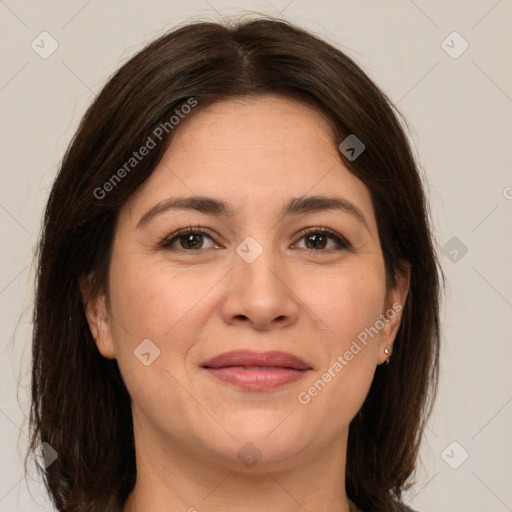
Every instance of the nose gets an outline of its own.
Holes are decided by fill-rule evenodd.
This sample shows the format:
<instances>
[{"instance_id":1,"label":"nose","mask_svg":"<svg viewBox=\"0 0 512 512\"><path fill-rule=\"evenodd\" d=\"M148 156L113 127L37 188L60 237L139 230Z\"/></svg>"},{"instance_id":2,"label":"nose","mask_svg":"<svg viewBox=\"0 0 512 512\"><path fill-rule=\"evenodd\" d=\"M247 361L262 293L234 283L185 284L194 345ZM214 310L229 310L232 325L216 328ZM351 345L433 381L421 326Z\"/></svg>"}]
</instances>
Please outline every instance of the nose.
<instances>
[{"instance_id":1,"label":"nose","mask_svg":"<svg viewBox=\"0 0 512 512\"><path fill-rule=\"evenodd\" d=\"M250 324L253 329L260 330L266 330L290 326L297 321L300 307L300 300L298 296L293 290L293 280L284 260L276 251L265 247L261 253L254 261L250 262L236 253L234 257L233 267L226 277L227 281L226 295L222 309L223 320L227 323L233 325L240 323Z\"/></svg>"}]
</instances>

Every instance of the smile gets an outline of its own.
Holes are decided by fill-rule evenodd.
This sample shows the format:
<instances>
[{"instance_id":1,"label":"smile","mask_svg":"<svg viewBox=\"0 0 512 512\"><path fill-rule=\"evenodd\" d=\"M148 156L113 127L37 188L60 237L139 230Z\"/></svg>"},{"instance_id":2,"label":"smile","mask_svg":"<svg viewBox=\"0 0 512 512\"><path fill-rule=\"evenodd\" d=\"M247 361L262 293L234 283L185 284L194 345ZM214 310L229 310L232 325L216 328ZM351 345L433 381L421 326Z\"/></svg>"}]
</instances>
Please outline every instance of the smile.
<instances>
[{"instance_id":1,"label":"smile","mask_svg":"<svg viewBox=\"0 0 512 512\"><path fill-rule=\"evenodd\" d=\"M299 380L305 376L312 368L305 362L296 356L285 352L275 351L261 353L249 351L232 351L217 356L200 365L217 379L221 381L238 387L247 391L265 391L272 390Z\"/></svg>"},{"instance_id":2,"label":"smile","mask_svg":"<svg viewBox=\"0 0 512 512\"><path fill-rule=\"evenodd\" d=\"M309 370L300 370L278 367L249 367L231 366L215 369L207 369L213 376L220 380L237 386L248 391L252 390L259 391L271 390L298 380L303 377Z\"/></svg>"}]
</instances>

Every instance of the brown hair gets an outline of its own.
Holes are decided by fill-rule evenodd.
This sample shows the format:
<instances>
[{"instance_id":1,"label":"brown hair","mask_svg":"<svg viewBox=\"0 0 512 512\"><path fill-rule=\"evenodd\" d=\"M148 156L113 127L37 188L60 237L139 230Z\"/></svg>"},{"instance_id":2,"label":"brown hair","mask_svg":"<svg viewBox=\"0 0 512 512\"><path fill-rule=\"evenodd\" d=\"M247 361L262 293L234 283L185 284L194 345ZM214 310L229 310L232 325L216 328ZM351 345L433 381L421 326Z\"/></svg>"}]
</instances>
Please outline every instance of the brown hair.
<instances>
[{"instance_id":1,"label":"brown hair","mask_svg":"<svg viewBox=\"0 0 512 512\"><path fill-rule=\"evenodd\" d=\"M262 17L226 25L210 22L188 24L158 38L132 58L113 75L87 111L63 159L45 211L43 230L39 246L34 318L30 452L45 441L57 452L58 458L42 472L52 500L59 511L119 511L135 483L136 469L130 398L115 361L101 357L89 330L78 279L93 274L93 294L106 290L111 247L119 209L152 172L165 151L173 131L168 130L153 150L100 198L98 191L147 140L150 135L190 98L196 99L198 109L223 99L254 95L279 94L311 103L329 120L336 146L352 133L365 143L365 151L353 161L339 154L347 168L364 183L371 193L388 280L392 286L407 262L411 267L410 287L390 364L378 366L368 396L349 429L346 475L346 494L363 510L396 510L415 467L421 437L437 389L439 346L440 269L434 250L427 205L418 169L395 108L366 74L344 53L313 35L286 22Z\"/></svg>"}]
</instances>

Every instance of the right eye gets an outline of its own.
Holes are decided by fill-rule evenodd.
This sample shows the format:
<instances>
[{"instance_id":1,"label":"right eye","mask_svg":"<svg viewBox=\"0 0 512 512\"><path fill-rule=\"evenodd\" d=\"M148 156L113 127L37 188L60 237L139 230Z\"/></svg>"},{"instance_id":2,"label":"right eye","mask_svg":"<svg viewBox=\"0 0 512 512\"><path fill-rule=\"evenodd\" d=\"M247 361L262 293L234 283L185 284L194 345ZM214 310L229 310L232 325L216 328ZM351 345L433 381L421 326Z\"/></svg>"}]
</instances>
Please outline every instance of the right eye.
<instances>
[{"instance_id":1,"label":"right eye","mask_svg":"<svg viewBox=\"0 0 512 512\"><path fill-rule=\"evenodd\" d=\"M201 246L205 237L215 242L209 232L199 226L195 227L190 227L181 229L164 238L159 244L159 248L171 251L195 252L205 248L197 246ZM175 243L179 243L180 247L175 247ZM214 247L208 247L205 249L210 249Z\"/></svg>"}]
</instances>

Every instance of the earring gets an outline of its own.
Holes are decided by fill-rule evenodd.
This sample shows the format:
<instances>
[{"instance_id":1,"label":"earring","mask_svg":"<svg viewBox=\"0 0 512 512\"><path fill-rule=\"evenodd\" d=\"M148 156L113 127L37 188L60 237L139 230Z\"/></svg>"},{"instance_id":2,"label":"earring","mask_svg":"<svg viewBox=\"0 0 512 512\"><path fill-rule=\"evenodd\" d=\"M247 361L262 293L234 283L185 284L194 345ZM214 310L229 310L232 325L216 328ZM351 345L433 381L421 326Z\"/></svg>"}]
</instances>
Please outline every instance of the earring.
<instances>
[{"instance_id":1,"label":"earring","mask_svg":"<svg viewBox=\"0 0 512 512\"><path fill-rule=\"evenodd\" d=\"M393 346L389 345L384 349L384 353L389 356L391 356L390 355L392 351L392 347ZM388 366L390 357L388 357L385 362Z\"/></svg>"}]
</instances>

